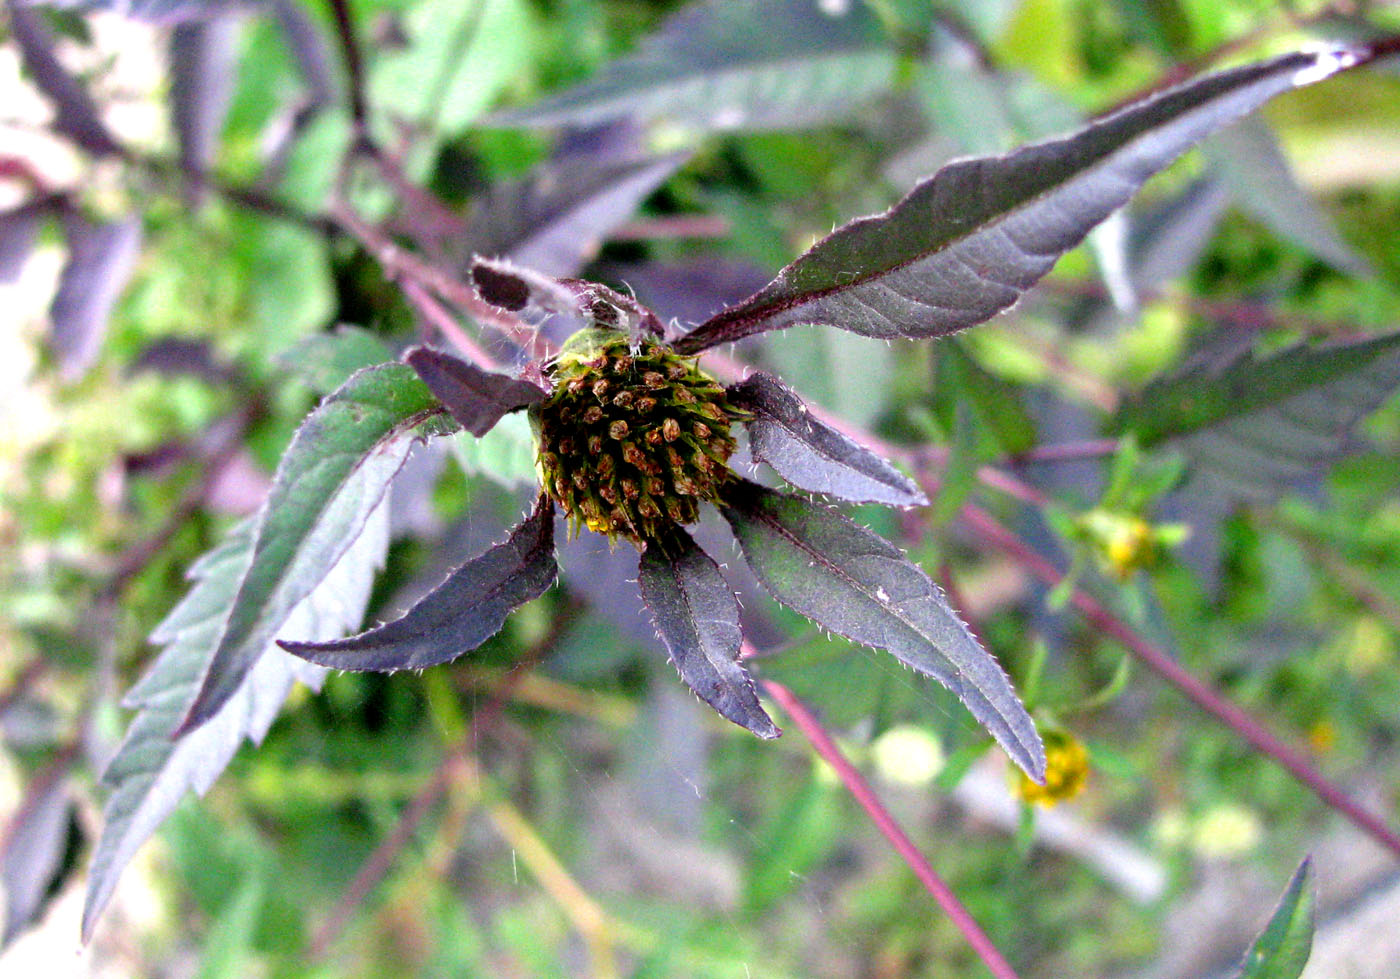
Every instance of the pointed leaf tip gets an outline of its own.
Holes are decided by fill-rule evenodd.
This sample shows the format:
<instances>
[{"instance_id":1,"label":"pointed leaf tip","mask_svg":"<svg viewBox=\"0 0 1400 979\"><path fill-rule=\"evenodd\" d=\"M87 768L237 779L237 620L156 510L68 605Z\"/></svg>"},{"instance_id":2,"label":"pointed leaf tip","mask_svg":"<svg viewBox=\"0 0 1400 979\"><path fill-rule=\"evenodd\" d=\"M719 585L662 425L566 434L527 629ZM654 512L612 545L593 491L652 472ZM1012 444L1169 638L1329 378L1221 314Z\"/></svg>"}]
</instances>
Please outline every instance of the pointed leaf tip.
<instances>
[{"instance_id":1,"label":"pointed leaf tip","mask_svg":"<svg viewBox=\"0 0 1400 979\"><path fill-rule=\"evenodd\" d=\"M800 324L828 325L873 337L934 338L973 326L1012 306L1063 254L1131 198L1144 183L1204 137L1262 106L1273 97L1362 63L1370 53L1336 46L1294 53L1191 80L1115 111L1068 137L1026 146L1003 156L956 160L916 187L888 211L849 222L816 244L752 297L711 317L675 343L676 351L690 354L756 334Z\"/></svg>"},{"instance_id":2,"label":"pointed leaf tip","mask_svg":"<svg viewBox=\"0 0 1400 979\"><path fill-rule=\"evenodd\" d=\"M485 435L505 414L543 401L547 394L534 384L501 374L486 371L450 354L428 347L420 346L409 349L403 360L415 370L425 385L463 427L477 437Z\"/></svg>"},{"instance_id":3,"label":"pointed leaf tip","mask_svg":"<svg viewBox=\"0 0 1400 979\"><path fill-rule=\"evenodd\" d=\"M531 515L513 530L508 539L453 571L443 583L421 599L398 619L355 636L328 642L313 643L277 641L284 650L319 665L350 671L393 671L424 668L447 662L475 648L499 631L510 612L544 593L555 580L558 570L554 553L554 506L547 496L540 496Z\"/></svg>"},{"instance_id":4,"label":"pointed leaf tip","mask_svg":"<svg viewBox=\"0 0 1400 979\"><path fill-rule=\"evenodd\" d=\"M776 738L782 733L759 704L753 681L739 659L742 642L738 602L715 562L699 548L691 537L677 527L675 543L664 552L659 546L649 546L640 558L639 589L654 624L684 682L698 697L726 718L764 739Z\"/></svg>"},{"instance_id":5,"label":"pointed leaf tip","mask_svg":"<svg viewBox=\"0 0 1400 979\"><path fill-rule=\"evenodd\" d=\"M778 379L764 372L755 372L728 391L731 403L755 415L747 424L753 458L771 466L786 480L799 488L856 502L871 502L903 507L924 506L930 502L915 482L878 456L816 418L794 392Z\"/></svg>"},{"instance_id":6,"label":"pointed leaf tip","mask_svg":"<svg viewBox=\"0 0 1400 979\"><path fill-rule=\"evenodd\" d=\"M893 544L835 511L746 482L734 484L722 510L742 548L746 560L760 582L779 602L837 634L860 643L887 650L908 666L935 679L955 694L1024 771L1036 781L1044 781L1045 756L1038 732L1003 671L957 615L939 588Z\"/></svg>"},{"instance_id":7,"label":"pointed leaf tip","mask_svg":"<svg viewBox=\"0 0 1400 979\"><path fill-rule=\"evenodd\" d=\"M1315 921L1315 898L1311 884L1311 857L1307 857L1299 865L1265 928L1248 950L1236 970L1233 979L1297 979L1302 973L1310 957Z\"/></svg>"}]
</instances>

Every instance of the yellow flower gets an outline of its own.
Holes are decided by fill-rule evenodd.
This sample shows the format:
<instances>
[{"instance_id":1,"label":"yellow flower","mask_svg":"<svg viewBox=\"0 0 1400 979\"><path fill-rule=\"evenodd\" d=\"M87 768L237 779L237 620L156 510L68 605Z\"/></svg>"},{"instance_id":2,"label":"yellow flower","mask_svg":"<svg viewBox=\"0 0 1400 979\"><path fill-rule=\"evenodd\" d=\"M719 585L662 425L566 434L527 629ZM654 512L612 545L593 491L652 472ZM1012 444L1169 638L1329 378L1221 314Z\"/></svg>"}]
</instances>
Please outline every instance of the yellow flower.
<instances>
[{"instance_id":1,"label":"yellow flower","mask_svg":"<svg viewBox=\"0 0 1400 979\"><path fill-rule=\"evenodd\" d=\"M1044 785L1038 785L1021 772L1018 777L1016 792L1025 802L1051 806L1077 796L1084 788L1089 774L1089 755L1082 742L1062 729L1052 728L1041 732L1046 755L1046 775Z\"/></svg>"}]
</instances>

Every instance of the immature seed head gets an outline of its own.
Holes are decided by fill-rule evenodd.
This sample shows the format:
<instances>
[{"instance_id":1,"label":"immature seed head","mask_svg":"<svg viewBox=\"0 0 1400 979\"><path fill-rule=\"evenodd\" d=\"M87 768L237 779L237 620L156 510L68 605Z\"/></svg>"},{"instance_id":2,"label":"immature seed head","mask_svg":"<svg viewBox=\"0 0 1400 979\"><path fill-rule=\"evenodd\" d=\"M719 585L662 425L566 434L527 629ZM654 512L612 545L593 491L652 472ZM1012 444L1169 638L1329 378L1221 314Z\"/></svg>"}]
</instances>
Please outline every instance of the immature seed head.
<instances>
[{"instance_id":1,"label":"immature seed head","mask_svg":"<svg viewBox=\"0 0 1400 979\"><path fill-rule=\"evenodd\" d=\"M564 510L575 533L581 526L642 545L650 541L665 541L672 527L696 522L700 501L716 501L721 487L733 476L725 465L735 446L729 427L745 415L728 404L723 387L696 367L692 358L685 358L648 339L633 347L622 332L589 327L568 339L550 370L554 389L545 401L531 409L542 485Z\"/></svg>"}]
</instances>

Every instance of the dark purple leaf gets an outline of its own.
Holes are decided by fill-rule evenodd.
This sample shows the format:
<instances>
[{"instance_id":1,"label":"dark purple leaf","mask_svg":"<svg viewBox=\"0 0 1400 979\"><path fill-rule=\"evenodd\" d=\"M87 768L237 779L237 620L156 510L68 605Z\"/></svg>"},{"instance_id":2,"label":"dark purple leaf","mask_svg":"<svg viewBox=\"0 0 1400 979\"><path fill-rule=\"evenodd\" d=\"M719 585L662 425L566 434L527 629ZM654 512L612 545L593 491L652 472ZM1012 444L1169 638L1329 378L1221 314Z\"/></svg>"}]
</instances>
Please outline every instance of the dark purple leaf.
<instances>
[{"instance_id":1,"label":"dark purple leaf","mask_svg":"<svg viewBox=\"0 0 1400 979\"><path fill-rule=\"evenodd\" d=\"M937 680L956 695L1017 764L1035 778L1044 778L1045 755L1034 725L997 662L980 644L927 575L886 540L831 509L746 482L734 485L722 513L732 526L748 564L765 588L781 603L826 628L853 641L887 650L908 666Z\"/></svg>"},{"instance_id":2,"label":"dark purple leaf","mask_svg":"<svg viewBox=\"0 0 1400 979\"><path fill-rule=\"evenodd\" d=\"M0 835L0 886L3 890L4 919L0 924L0 949L8 944L40 911L49 885L58 871L63 857L69 824L71 802L67 776L70 765L66 761L48 769L28 787L27 793Z\"/></svg>"},{"instance_id":3,"label":"dark purple leaf","mask_svg":"<svg viewBox=\"0 0 1400 979\"><path fill-rule=\"evenodd\" d=\"M1168 440L1189 459L1196 473L1230 495L1258 501L1273 499L1282 490L1310 479L1352 448L1351 435L1357 424L1381 405L1400 384L1400 333L1362 340L1295 346L1266 357L1256 357L1247 351L1222 364L1194 366L1150 385L1140 396L1124 404L1110 425L1114 433L1133 433L1141 444L1151 445Z\"/></svg>"},{"instance_id":4,"label":"dark purple leaf","mask_svg":"<svg viewBox=\"0 0 1400 979\"><path fill-rule=\"evenodd\" d=\"M486 434L506 413L544 401L546 393L536 385L507 376L486 371L447 353L422 346L410 349L403 358L418 374L431 392L445 405L449 412L466 430L478 437Z\"/></svg>"},{"instance_id":5,"label":"dark purple leaf","mask_svg":"<svg viewBox=\"0 0 1400 979\"><path fill-rule=\"evenodd\" d=\"M52 38L37 13L12 3L9 7L10 31L20 51L24 66L39 88L53 102L56 112L54 128L88 152L99 156L120 154L121 148L102 120L86 89L63 66L54 54Z\"/></svg>"},{"instance_id":6,"label":"dark purple leaf","mask_svg":"<svg viewBox=\"0 0 1400 979\"><path fill-rule=\"evenodd\" d=\"M905 507L927 505L928 500L916 483L878 456L815 418L791 389L766 372L756 372L729 390L729 398L735 406L751 412L756 416L747 423L752 457L773 467L785 480L803 489L858 502L872 502Z\"/></svg>"},{"instance_id":7,"label":"dark purple leaf","mask_svg":"<svg viewBox=\"0 0 1400 979\"><path fill-rule=\"evenodd\" d=\"M477 292L486 302L508 311L519 312L530 308L574 318L589 326L616 329L635 338L662 336L666 330L658 318L634 299L599 283L573 278L557 279L508 262L477 256L472 262L470 273Z\"/></svg>"},{"instance_id":8,"label":"dark purple leaf","mask_svg":"<svg viewBox=\"0 0 1400 979\"><path fill-rule=\"evenodd\" d=\"M133 375L146 371L168 376L186 376L198 378L211 383L230 383L238 376L237 371L217 358L209 340L174 337L163 337L152 342L144 348L139 356L129 367L128 373Z\"/></svg>"},{"instance_id":9,"label":"dark purple leaf","mask_svg":"<svg viewBox=\"0 0 1400 979\"><path fill-rule=\"evenodd\" d=\"M79 378L93 365L100 351L112 308L134 269L141 238L141 219L133 215L106 224L95 224L72 214L65 223L69 255L60 277L58 290L51 307L52 330L51 343L62 375L67 379Z\"/></svg>"},{"instance_id":10,"label":"dark purple leaf","mask_svg":"<svg viewBox=\"0 0 1400 979\"><path fill-rule=\"evenodd\" d=\"M774 281L746 301L711 318L676 343L678 352L693 353L754 334L804 323L828 325L875 337L936 337L977 324L1012 305L1058 258L1125 202L1148 179L1205 136L1255 109L1276 95L1321 80L1366 60L1370 50L1335 47L1295 54L1201 78L1153 96L1107 116L1067 138L1024 147L1004 156L954 161L886 212L851 222L824 239L782 271Z\"/></svg>"},{"instance_id":11,"label":"dark purple leaf","mask_svg":"<svg viewBox=\"0 0 1400 979\"><path fill-rule=\"evenodd\" d=\"M218 140L229 105L238 50L239 21L236 15L224 15L181 24L173 29L170 40L170 105L173 127L179 141L181 167L187 182L187 195L191 204L198 203L204 192L203 181L214 159Z\"/></svg>"},{"instance_id":12,"label":"dark purple leaf","mask_svg":"<svg viewBox=\"0 0 1400 979\"><path fill-rule=\"evenodd\" d=\"M698 256L678 263L649 262L644 264L608 264L601 269L600 277L612 282L621 283L649 308L659 311L665 318L683 323L699 323L723 307L739 302L767 283L768 274L754 263L715 256Z\"/></svg>"},{"instance_id":13,"label":"dark purple leaf","mask_svg":"<svg viewBox=\"0 0 1400 979\"><path fill-rule=\"evenodd\" d=\"M458 568L437 588L411 607L401 618L358 635L335 641L314 643L278 641L285 650L314 663L343 670L388 672L406 669L419 669L447 662L475 648L499 631L510 612L544 593L555 580L558 570L554 555L554 507L548 496L541 495L531 516L514 530L508 540Z\"/></svg>"},{"instance_id":14,"label":"dark purple leaf","mask_svg":"<svg viewBox=\"0 0 1400 979\"><path fill-rule=\"evenodd\" d=\"M43 219L58 206L54 198L44 198L0 213L0 283L14 282L19 276L32 250L34 242Z\"/></svg>"},{"instance_id":15,"label":"dark purple leaf","mask_svg":"<svg viewBox=\"0 0 1400 979\"><path fill-rule=\"evenodd\" d=\"M633 157L600 161L571 153L549 160L522 182L502 185L484 194L472 215L464 239L476 253L500 256L545 275L562 277L576 274L597 252L609 232L632 217L640 203L682 164L688 152L659 157Z\"/></svg>"},{"instance_id":16,"label":"dark purple leaf","mask_svg":"<svg viewBox=\"0 0 1400 979\"><path fill-rule=\"evenodd\" d=\"M649 546L640 559L639 588L656 628L684 682L705 702L726 718L764 739L775 738L781 733L761 707L752 680L739 661L742 641L738 602L715 562L683 531L678 529L674 553L664 553L659 546Z\"/></svg>"}]
</instances>

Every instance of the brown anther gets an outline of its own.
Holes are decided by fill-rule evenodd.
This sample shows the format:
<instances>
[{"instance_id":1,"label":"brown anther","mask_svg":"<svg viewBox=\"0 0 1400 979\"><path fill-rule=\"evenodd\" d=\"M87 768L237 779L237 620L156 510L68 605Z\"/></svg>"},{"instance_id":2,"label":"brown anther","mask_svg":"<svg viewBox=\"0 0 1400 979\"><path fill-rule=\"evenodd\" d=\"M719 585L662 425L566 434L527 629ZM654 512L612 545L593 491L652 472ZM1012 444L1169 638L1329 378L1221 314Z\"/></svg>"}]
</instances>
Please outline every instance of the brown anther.
<instances>
[{"instance_id":1,"label":"brown anther","mask_svg":"<svg viewBox=\"0 0 1400 979\"><path fill-rule=\"evenodd\" d=\"M619 485L622 491L623 496L628 500L635 500L640 494L640 489L636 481L629 478L624 478L619 481Z\"/></svg>"},{"instance_id":2,"label":"brown anther","mask_svg":"<svg viewBox=\"0 0 1400 979\"><path fill-rule=\"evenodd\" d=\"M609 426L608 432L610 437L614 440L620 441L628 436L629 430L628 423L624 420L619 419L612 422Z\"/></svg>"},{"instance_id":3,"label":"brown anther","mask_svg":"<svg viewBox=\"0 0 1400 979\"><path fill-rule=\"evenodd\" d=\"M679 380L685 377L689 374L689 368L686 364L677 362L669 365L667 369L668 376L673 380Z\"/></svg>"},{"instance_id":4,"label":"brown anther","mask_svg":"<svg viewBox=\"0 0 1400 979\"><path fill-rule=\"evenodd\" d=\"M667 497L664 501L665 510L668 517L673 523L680 524L690 523L693 517L686 513L680 501L671 497Z\"/></svg>"},{"instance_id":5,"label":"brown anther","mask_svg":"<svg viewBox=\"0 0 1400 979\"><path fill-rule=\"evenodd\" d=\"M628 354L624 354L617 357L613 363L613 371L618 374L623 374L630 373L634 366L634 360L632 356Z\"/></svg>"},{"instance_id":6,"label":"brown anther","mask_svg":"<svg viewBox=\"0 0 1400 979\"><path fill-rule=\"evenodd\" d=\"M555 477L554 486L556 496L561 499L567 499L571 494L569 484L566 478L561 474Z\"/></svg>"},{"instance_id":7,"label":"brown anther","mask_svg":"<svg viewBox=\"0 0 1400 979\"><path fill-rule=\"evenodd\" d=\"M684 476L673 476L673 487L676 494L687 496L695 496L699 495L697 486L692 480Z\"/></svg>"},{"instance_id":8,"label":"brown anther","mask_svg":"<svg viewBox=\"0 0 1400 979\"><path fill-rule=\"evenodd\" d=\"M557 444L558 448L559 454L565 456L573 454L575 450L576 444L572 437L567 435L560 438Z\"/></svg>"},{"instance_id":9,"label":"brown anther","mask_svg":"<svg viewBox=\"0 0 1400 979\"><path fill-rule=\"evenodd\" d=\"M644 439L649 446L655 447L662 444L663 438L661 430L656 428L646 431Z\"/></svg>"},{"instance_id":10,"label":"brown anther","mask_svg":"<svg viewBox=\"0 0 1400 979\"><path fill-rule=\"evenodd\" d=\"M674 397L678 402L686 404L695 404L698 400L695 394L687 388L681 387L674 390Z\"/></svg>"},{"instance_id":11,"label":"brown anther","mask_svg":"<svg viewBox=\"0 0 1400 979\"><path fill-rule=\"evenodd\" d=\"M666 442L674 442L681 436L681 428L679 422L674 417L669 417L663 420L660 430Z\"/></svg>"},{"instance_id":12,"label":"brown anther","mask_svg":"<svg viewBox=\"0 0 1400 979\"><path fill-rule=\"evenodd\" d=\"M598 495L606 502L611 505L616 505L618 497L617 490L611 485L605 484L598 489Z\"/></svg>"},{"instance_id":13,"label":"brown anther","mask_svg":"<svg viewBox=\"0 0 1400 979\"><path fill-rule=\"evenodd\" d=\"M623 448L623 457L627 462L635 467L640 468L646 460L646 456L644 452L634 444L630 443L624 443Z\"/></svg>"},{"instance_id":14,"label":"brown anther","mask_svg":"<svg viewBox=\"0 0 1400 979\"><path fill-rule=\"evenodd\" d=\"M569 392L576 395L581 393L587 385L587 381L586 377L580 376L569 380L566 386Z\"/></svg>"},{"instance_id":15,"label":"brown anther","mask_svg":"<svg viewBox=\"0 0 1400 979\"><path fill-rule=\"evenodd\" d=\"M699 410L714 421L724 421L724 412L719 406L712 402L705 402L699 405Z\"/></svg>"},{"instance_id":16,"label":"brown anther","mask_svg":"<svg viewBox=\"0 0 1400 979\"><path fill-rule=\"evenodd\" d=\"M711 436L712 432L709 426L702 422L695 422L692 428L692 433L699 439L707 439Z\"/></svg>"},{"instance_id":17,"label":"brown anther","mask_svg":"<svg viewBox=\"0 0 1400 979\"><path fill-rule=\"evenodd\" d=\"M654 476L648 476L643 481L643 488L645 492L653 496L664 496L666 487L664 480Z\"/></svg>"},{"instance_id":18,"label":"brown anther","mask_svg":"<svg viewBox=\"0 0 1400 979\"><path fill-rule=\"evenodd\" d=\"M639 515L646 519L653 520L661 516L661 511L653 500L648 497L644 497L637 503L636 508Z\"/></svg>"},{"instance_id":19,"label":"brown anther","mask_svg":"<svg viewBox=\"0 0 1400 979\"><path fill-rule=\"evenodd\" d=\"M631 406L636 396L630 391L625 390L617 393L612 400L614 405L621 408L627 408Z\"/></svg>"},{"instance_id":20,"label":"brown anther","mask_svg":"<svg viewBox=\"0 0 1400 979\"><path fill-rule=\"evenodd\" d=\"M589 453L593 456L598 456L602 453L603 443L602 437L596 434L588 435L587 444Z\"/></svg>"},{"instance_id":21,"label":"brown anther","mask_svg":"<svg viewBox=\"0 0 1400 979\"><path fill-rule=\"evenodd\" d=\"M659 372L655 371L648 371L643 374L642 379L643 384L648 388L652 390L659 390L667 386L666 378Z\"/></svg>"},{"instance_id":22,"label":"brown anther","mask_svg":"<svg viewBox=\"0 0 1400 979\"><path fill-rule=\"evenodd\" d=\"M604 413L601 407L594 405L586 409L583 414L582 419L585 424L595 424L601 421L604 417Z\"/></svg>"},{"instance_id":23,"label":"brown anther","mask_svg":"<svg viewBox=\"0 0 1400 979\"><path fill-rule=\"evenodd\" d=\"M576 470L572 475L572 483L581 491L587 491L589 483L586 473L580 470Z\"/></svg>"},{"instance_id":24,"label":"brown anther","mask_svg":"<svg viewBox=\"0 0 1400 979\"><path fill-rule=\"evenodd\" d=\"M600 455L595 462L595 467L600 475L606 477L611 475L615 467L614 457L609 453L608 455Z\"/></svg>"},{"instance_id":25,"label":"brown anther","mask_svg":"<svg viewBox=\"0 0 1400 979\"><path fill-rule=\"evenodd\" d=\"M650 413L656 408L657 404L656 398L649 396L643 396L636 401L636 408L639 413Z\"/></svg>"},{"instance_id":26,"label":"brown anther","mask_svg":"<svg viewBox=\"0 0 1400 979\"><path fill-rule=\"evenodd\" d=\"M594 382L591 389L594 395L600 399L605 398L610 387L609 381L605 378L601 378Z\"/></svg>"}]
</instances>

